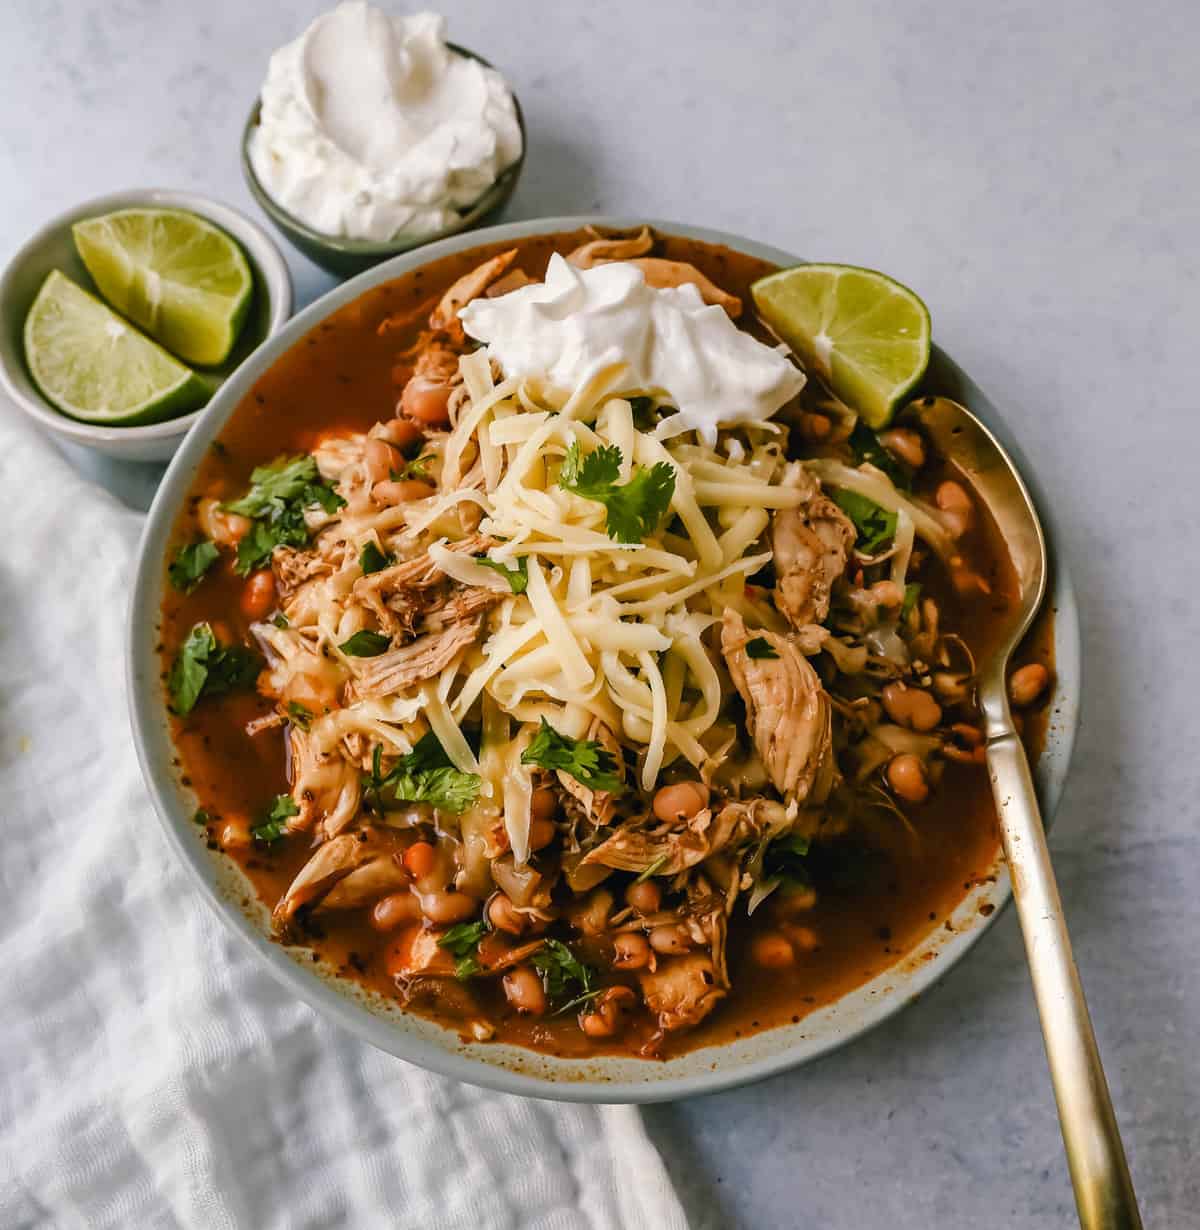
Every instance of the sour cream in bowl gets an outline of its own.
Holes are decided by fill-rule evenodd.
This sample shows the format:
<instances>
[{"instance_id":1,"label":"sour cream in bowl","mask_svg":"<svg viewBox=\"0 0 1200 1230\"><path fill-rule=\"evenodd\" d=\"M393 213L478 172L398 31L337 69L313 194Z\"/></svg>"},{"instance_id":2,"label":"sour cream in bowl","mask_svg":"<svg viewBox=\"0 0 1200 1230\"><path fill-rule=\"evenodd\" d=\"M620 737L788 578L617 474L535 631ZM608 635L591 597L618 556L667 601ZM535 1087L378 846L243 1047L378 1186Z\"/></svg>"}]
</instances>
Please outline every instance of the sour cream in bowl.
<instances>
[{"instance_id":1,"label":"sour cream in bowl","mask_svg":"<svg viewBox=\"0 0 1200 1230\"><path fill-rule=\"evenodd\" d=\"M250 190L283 233L320 265L339 274L356 272L394 254L468 228L504 204L514 187L524 156L525 138L519 104L501 75L478 56L445 41L445 19L431 12L395 17L363 0L349 0L313 21L301 35L275 52L244 139L243 164Z\"/></svg>"}]
</instances>

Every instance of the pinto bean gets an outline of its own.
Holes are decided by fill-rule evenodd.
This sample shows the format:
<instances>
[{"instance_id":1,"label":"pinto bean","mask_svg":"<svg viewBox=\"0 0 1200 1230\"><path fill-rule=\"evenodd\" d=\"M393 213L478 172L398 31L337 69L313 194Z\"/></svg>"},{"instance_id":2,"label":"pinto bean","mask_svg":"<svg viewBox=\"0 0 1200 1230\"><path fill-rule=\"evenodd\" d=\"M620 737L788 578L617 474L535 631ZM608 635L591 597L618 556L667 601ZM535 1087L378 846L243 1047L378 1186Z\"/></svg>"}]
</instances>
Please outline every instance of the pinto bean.
<instances>
[{"instance_id":1,"label":"pinto bean","mask_svg":"<svg viewBox=\"0 0 1200 1230\"><path fill-rule=\"evenodd\" d=\"M539 1016L545 1013L547 1005L545 990L540 977L530 965L519 965L507 972L503 978L503 989L508 1000L521 1014Z\"/></svg>"},{"instance_id":2,"label":"pinto bean","mask_svg":"<svg viewBox=\"0 0 1200 1230\"><path fill-rule=\"evenodd\" d=\"M935 502L955 536L960 536L970 530L974 517L974 506L968 493L962 485L952 480L947 480L938 485L935 495Z\"/></svg>"},{"instance_id":3,"label":"pinto bean","mask_svg":"<svg viewBox=\"0 0 1200 1230\"><path fill-rule=\"evenodd\" d=\"M691 949L692 945L691 937L684 926L677 924L669 924L652 928L649 938L650 947L656 952L665 955L676 955L685 953Z\"/></svg>"},{"instance_id":4,"label":"pinto bean","mask_svg":"<svg viewBox=\"0 0 1200 1230\"><path fill-rule=\"evenodd\" d=\"M587 935L599 935L607 929L614 902L612 893L604 888L596 888L583 902L581 908L574 912L572 922Z\"/></svg>"},{"instance_id":5,"label":"pinto bean","mask_svg":"<svg viewBox=\"0 0 1200 1230\"><path fill-rule=\"evenodd\" d=\"M799 422L799 429L801 437L806 442L816 444L822 443L829 438L832 432L832 422L827 415L810 412L805 412L800 415Z\"/></svg>"},{"instance_id":6,"label":"pinto bean","mask_svg":"<svg viewBox=\"0 0 1200 1230\"><path fill-rule=\"evenodd\" d=\"M377 435L406 454L411 450L415 451L417 447L425 438L421 430L410 418L398 417L379 424L375 430Z\"/></svg>"},{"instance_id":7,"label":"pinto bean","mask_svg":"<svg viewBox=\"0 0 1200 1230\"><path fill-rule=\"evenodd\" d=\"M435 891L419 894L421 913L432 923L439 925L452 924L467 921L479 913L480 901L464 892Z\"/></svg>"},{"instance_id":8,"label":"pinto bean","mask_svg":"<svg viewBox=\"0 0 1200 1230\"><path fill-rule=\"evenodd\" d=\"M405 386L400 401L400 411L417 422L432 426L440 426L449 423L449 406L450 386L421 376L413 376Z\"/></svg>"},{"instance_id":9,"label":"pinto bean","mask_svg":"<svg viewBox=\"0 0 1200 1230\"><path fill-rule=\"evenodd\" d=\"M636 932L623 932L614 937L614 967L623 970L637 970L645 968L649 965L652 953L648 940L643 934Z\"/></svg>"},{"instance_id":10,"label":"pinto bean","mask_svg":"<svg viewBox=\"0 0 1200 1230\"><path fill-rule=\"evenodd\" d=\"M652 880L647 880L642 882L630 884L625 893L625 902L643 915L653 914L660 908L662 896L660 887Z\"/></svg>"},{"instance_id":11,"label":"pinto bean","mask_svg":"<svg viewBox=\"0 0 1200 1230\"><path fill-rule=\"evenodd\" d=\"M487 907L487 917L493 928L514 935L522 935L528 924L528 916L517 910L508 896L502 892L497 892L490 900Z\"/></svg>"},{"instance_id":12,"label":"pinto bean","mask_svg":"<svg viewBox=\"0 0 1200 1230\"><path fill-rule=\"evenodd\" d=\"M795 952L790 942L781 932L767 931L755 935L751 942L750 951L753 962L765 968L778 969L790 966L795 962Z\"/></svg>"},{"instance_id":13,"label":"pinto bean","mask_svg":"<svg viewBox=\"0 0 1200 1230\"><path fill-rule=\"evenodd\" d=\"M697 781L685 781L662 787L656 792L653 802L653 810L656 817L665 822L689 820L705 808L709 800L709 788Z\"/></svg>"},{"instance_id":14,"label":"pinto bean","mask_svg":"<svg viewBox=\"0 0 1200 1230\"><path fill-rule=\"evenodd\" d=\"M794 950L803 953L814 951L821 945L818 934L812 927L792 924L785 926L786 934Z\"/></svg>"},{"instance_id":15,"label":"pinto bean","mask_svg":"<svg viewBox=\"0 0 1200 1230\"><path fill-rule=\"evenodd\" d=\"M880 434L879 439L881 444L896 457L914 470L920 469L924 465L926 458L925 442L919 432L909 428L897 427L888 430Z\"/></svg>"},{"instance_id":16,"label":"pinto bean","mask_svg":"<svg viewBox=\"0 0 1200 1230\"><path fill-rule=\"evenodd\" d=\"M557 830L552 821L538 818L531 820L529 835L529 848L531 852L541 850L550 844L556 838Z\"/></svg>"},{"instance_id":17,"label":"pinto bean","mask_svg":"<svg viewBox=\"0 0 1200 1230\"><path fill-rule=\"evenodd\" d=\"M378 503L385 506L396 506L413 501L427 498L435 494L435 488L430 484L416 479L386 480L375 483L371 490L372 498Z\"/></svg>"},{"instance_id":18,"label":"pinto bean","mask_svg":"<svg viewBox=\"0 0 1200 1230\"><path fill-rule=\"evenodd\" d=\"M381 438L372 437L367 439L364 445L364 461L368 479L372 485L380 483L388 479L396 461L395 452L389 443Z\"/></svg>"},{"instance_id":19,"label":"pinto bean","mask_svg":"<svg viewBox=\"0 0 1200 1230\"><path fill-rule=\"evenodd\" d=\"M430 874L436 865L436 851L431 843L423 841L416 841L405 850L402 860L405 867L415 879L420 879Z\"/></svg>"},{"instance_id":20,"label":"pinto bean","mask_svg":"<svg viewBox=\"0 0 1200 1230\"><path fill-rule=\"evenodd\" d=\"M370 923L373 928L380 931L390 931L402 925L418 922L421 916L420 903L414 895L406 891L390 894L376 902L370 913Z\"/></svg>"},{"instance_id":21,"label":"pinto bean","mask_svg":"<svg viewBox=\"0 0 1200 1230\"><path fill-rule=\"evenodd\" d=\"M531 816L534 821L541 820L552 821L558 813L558 802L554 791L547 787L542 787L533 791L531 798Z\"/></svg>"},{"instance_id":22,"label":"pinto bean","mask_svg":"<svg viewBox=\"0 0 1200 1230\"><path fill-rule=\"evenodd\" d=\"M251 620L260 621L266 617L274 607L276 602L276 585L274 575L270 569L262 569L251 574L243 588L240 599L241 611Z\"/></svg>"},{"instance_id":23,"label":"pinto bean","mask_svg":"<svg viewBox=\"0 0 1200 1230\"><path fill-rule=\"evenodd\" d=\"M1009 678L1009 696L1013 705L1020 707L1030 706L1041 696L1049 684L1050 676L1046 667L1038 663L1030 663L1016 670Z\"/></svg>"},{"instance_id":24,"label":"pinto bean","mask_svg":"<svg viewBox=\"0 0 1200 1230\"><path fill-rule=\"evenodd\" d=\"M942 717L942 709L929 693L921 689L894 682L885 686L880 696L885 710L895 723L920 732L929 732L939 725Z\"/></svg>"},{"instance_id":25,"label":"pinto bean","mask_svg":"<svg viewBox=\"0 0 1200 1230\"><path fill-rule=\"evenodd\" d=\"M929 789L924 765L919 757L911 753L903 753L894 757L889 763L886 771L889 784L896 794L907 801L920 804L928 797Z\"/></svg>"},{"instance_id":26,"label":"pinto bean","mask_svg":"<svg viewBox=\"0 0 1200 1230\"><path fill-rule=\"evenodd\" d=\"M593 1038L612 1037L623 1025L625 1011L633 1006L635 999L634 991L626 986L614 986L606 989L592 1001L590 1007L579 1015L579 1026L584 1033Z\"/></svg>"}]
</instances>

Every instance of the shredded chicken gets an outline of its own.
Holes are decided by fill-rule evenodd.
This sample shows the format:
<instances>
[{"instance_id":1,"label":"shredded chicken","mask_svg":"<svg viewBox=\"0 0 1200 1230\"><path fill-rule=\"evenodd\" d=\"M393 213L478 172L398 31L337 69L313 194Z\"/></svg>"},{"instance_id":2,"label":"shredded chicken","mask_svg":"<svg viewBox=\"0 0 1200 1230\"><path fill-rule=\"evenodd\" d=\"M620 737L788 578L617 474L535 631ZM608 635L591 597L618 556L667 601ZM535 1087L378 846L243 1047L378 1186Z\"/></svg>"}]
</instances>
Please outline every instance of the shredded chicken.
<instances>
[{"instance_id":1,"label":"shredded chicken","mask_svg":"<svg viewBox=\"0 0 1200 1230\"><path fill-rule=\"evenodd\" d=\"M605 236L595 228L589 227L587 232L595 237L568 253L565 259L571 264L582 269L589 269L598 264L616 261L629 260L649 254L653 248L654 240L649 227L644 227L633 236L619 235Z\"/></svg>"},{"instance_id":2,"label":"shredded chicken","mask_svg":"<svg viewBox=\"0 0 1200 1230\"><path fill-rule=\"evenodd\" d=\"M719 985L711 957L698 953L690 953L662 962L656 970L642 973L639 979L646 1006L656 1016L660 1030L671 1031L694 1026L710 1014L726 993Z\"/></svg>"},{"instance_id":3,"label":"shredded chicken","mask_svg":"<svg viewBox=\"0 0 1200 1230\"><path fill-rule=\"evenodd\" d=\"M630 262L642 271L649 286L660 288L670 288L690 284L696 287L705 303L722 307L731 318L737 319L744 309L741 299L716 286L704 274L689 263L650 257L643 257Z\"/></svg>"},{"instance_id":4,"label":"shredded chicken","mask_svg":"<svg viewBox=\"0 0 1200 1230\"><path fill-rule=\"evenodd\" d=\"M829 698L810 664L789 638L764 630L751 633L738 612L726 609L722 623L721 648L734 683L746 706L748 723L756 749L774 786L790 801L819 803L829 795L837 775L832 746L832 710ZM773 656L751 657L746 647L751 640L763 640Z\"/></svg>"},{"instance_id":5,"label":"shredded chicken","mask_svg":"<svg viewBox=\"0 0 1200 1230\"><path fill-rule=\"evenodd\" d=\"M775 605L797 630L820 623L828 616L832 586L842 575L857 535L855 527L834 501L822 493L817 482L799 467L792 467L788 475L789 482L807 492L806 502L798 507L778 510L774 515L771 540L776 578Z\"/></svg>"},{"instance_id":6,"label":"shredded chicken","mask_svg":"<svg viewBox=\"0 0 1200 1230\"><path fill-rule=\"evenodd\" d=\"M484 293L488 286L506 272L517 256L518 249L511 249L486 261L453 283L440 300L430 317L430 325L434 330L446 332L461 339L462 333L458 313L464 306Z\"/></svg>"},{"instance_id":7,"label":"shredded chicken","mask_svg":"<svg viewBox=\"0 0 1200 1230\"><path fill-rule=\"evenodd\" d=\"M288 733L293 781L292 796L300 812L289 823L289 828L310 830L319 822L326 836L335 836L353 820L357 812L361 793L359 774L353 765L337 754L320 753L311 735L292 725Z\"/></svg>"},{"instance_id":8,"label":"shredded chicken","mask_svg":"<svg viewBox=\"0 0 1200 1230\"><path fill-rule=\"evenodd\" d=\"M352 688L355 698L383 696L408 690L415 685L440 673L460 653L478 638L481 626L481 617L476 616L460 623L452 624L442 632L427 634L408 644L375 657L361 660Z\"/></svg>"},{"instance_id":9,"label":"shredded chicken","mask_svg":"<svg viewBox=\"0 0 1200 1230\"><path fill-rule=\"evenodd\" d=\"M301 907L312 904L330 892L341 881L358 869L384 856L380 842L371 829L364 829L354 833L344 833L329 840L320 846L297 875L275 908L273 918L278 927L285 927Z\"/></svg>"}]
</instances>

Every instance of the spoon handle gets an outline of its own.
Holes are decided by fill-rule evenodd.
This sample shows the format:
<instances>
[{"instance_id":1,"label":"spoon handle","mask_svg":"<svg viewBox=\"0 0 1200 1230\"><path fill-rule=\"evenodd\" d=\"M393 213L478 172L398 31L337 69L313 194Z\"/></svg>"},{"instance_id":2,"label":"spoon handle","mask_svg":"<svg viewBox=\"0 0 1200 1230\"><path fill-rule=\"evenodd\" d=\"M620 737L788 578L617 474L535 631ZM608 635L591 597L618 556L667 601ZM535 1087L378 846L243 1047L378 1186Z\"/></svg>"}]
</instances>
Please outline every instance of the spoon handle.
<instances>
[{"instance_id":1,"label":"spoon handle","mask_svg":"<svg viewBox=\"0 0 1200 1230\"><path fill-rule=\"evenodd\" d=\"M1080 979L1075 963L1024 746L1010 727L989 735L987 761L1044 1038L1045 1045L1080 1222L1084 1230L1141 1230L1142 1223Z\"/></svg>"}]
</instances>

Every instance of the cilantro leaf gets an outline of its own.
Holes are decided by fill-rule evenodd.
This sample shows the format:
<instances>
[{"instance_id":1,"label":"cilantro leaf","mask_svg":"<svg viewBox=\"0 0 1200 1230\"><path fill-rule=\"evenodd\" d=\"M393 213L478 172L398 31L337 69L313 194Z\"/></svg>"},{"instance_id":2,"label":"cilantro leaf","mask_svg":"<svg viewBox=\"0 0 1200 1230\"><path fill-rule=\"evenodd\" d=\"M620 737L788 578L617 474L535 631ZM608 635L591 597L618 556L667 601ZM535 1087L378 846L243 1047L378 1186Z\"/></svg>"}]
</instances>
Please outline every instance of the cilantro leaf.
<instances>
[{"instance_id":1,"label":"cilantro leaf","mask_svg":"<svg viewBox=\"0 0 1200 1230\"><path fill-rule=\"evenodd\" d=\"M911 490L913 472L911 468L886 449L875 432L859 419L847 441L859 465L865 462L871 464L888 476L897 487L906 491Z\"/></svg>"},{"instance_id":2,"label":"cilantro leaf","mask_svg":"<svg viewBox=\"0 0 1200 1230\"><path fill-rule=\"evenodd\" d=\"M411 479L415 479L423 481L433 481L427 467L435 460L433 454L426 454L404 462L401 467L391 470L389 476L392 481L401 481Z\"/></svg>"},{"instance_id":3,"label":"cilantro leaf","mask_svg":"<svg viewBox=\"0 0 1200 1230\"><path fill-rule=\"evenodd\" d=\"M617 485L622 459L621 449L615 445L602 446L583 458L577 440L569 446L561 466L558 481L560 488L602 504L606 507L606 532L615 542L640 543L656 529L669 506L675 490L676 478L674 467L670 463L660 462L649 468L635 467L629 481L623 485Z\"/></svg>"},{"instance_id":4,"label":"cilantro leaf","mask_svg":"<svg viewBox=\"0 0 1200 1230\"><path fill-rule=\"evenodd\" d=\"M357 657L373 657L378 656L387 651L391 645L391 638L384 634L368 630L360 630L339 645L339 649L348 656Z\"/></svg>"},{"instance_id":5,"label":"cilantro leaf","mask_svg":"<svg viewBox=\"0 0 1200 1230\"><path fill-rule=\"evenodd\" d=\"M779 654L764 637L756 637L747 642L745 648L748 657L755 660L772 659L779 659Z\"/></svg>"},{"instance_id":6,"label":"cilantro leaf","mask_svg":"<svg viewBox=\"0 0 1200 1230\"><path fill-rule=\"evenodd\" d=\"M915 607L921 592L921 584L914 582L905 584L904 596L900 611L900 619L905 618Z\"/></svg>"},{"instance_id":7,"label":"cilantro leaf","mask_svg":"<svg viewBox=\"0 0 1200 1230\"><path fill-rule=\"evenodd\" d=\"M763 862L764 876L806 885L810 882L809 871L804 861L809 852L810 844L807 838L795 833L778 838L772 842L766 851Z\"/></svg>"},{"instance_id":8,"label":"cilantro leaf","mask_svg":"<svg viewBox=\"0 0 1200 1230\"><path fill-rule=\"evenodd\" d=\"M269 465L256 467L251 476L251 487L242 498L221 506L226 510L251 519L253 527L238 543L236 570L243 576L267 564L275 547L279 545L301 547L307 544L310 535L304 516L305 509L319 505L327 514L335 512L346 503L330 483L321 478L314 458L308 455L293 457L281 457Z\"/></svg>"},{"instance_id":9,"label":"cilantro leaf","mask_svg":"<svg viewBox=\"0 0 1200 1230\"><path fill-rule=\"evenodd\" d=\"M475 561L500 573L508 582L513 594L519 595L526 592L528 584L528 565L527 557L521 556L515 568L508 567L500 561L492 560L485 554L473 556Z\"/></svg>"},{"instance_id":10,"label":"cilantro leaf","mask_svg":"<svg viewBox=\"0 0 1200 1230\"><path fill-rule=\"evenodd\" d=\"M364 777L364 787L374 798L380 811L388 801L426 802L443 810L457 814L469 807L477 798L481 784L480 775L462 772L453 766L433 731L429 732L420 740L409 754L400 758L387 774L382 774L382 748L377 745L374 750L372 772Z\"/></svg>"},{"instance_id":11,"label":"cilantro leaf","mask_svg":"<svg viewBox=\"0 0 1200 1230\"><path fill-rule=\"evenodd\" d=\"M210 823L213 817L210 812L203 808L198 808L193 815L192 819L195 824L205 826Z\"/></svg>"},{"instance_id":12,"label":"cilantro leaf","mask_svg":"<svg viewBox=\"0 0 1200 1230\"><path fill-rule=\"evenodd\" d=\"M488 928L482 920L471 923L461 923L453 926L437 940L438 946L448 949L456 959L455 974L460 979L466 979L479 972L481 967L478 958L478 947Z\"/></svg>"},{"instance_id":13,"label":"cilantro leaf","mask_svg":"<svg viewBox=\"0 0 1200 1230\"><path fill-rule=\"evenodd\" d=\"M548 996L552 1001L567 1000L557 1008L556 1015L560 1015L598 995L600 990L594 986L595 971L579 960L567 945L555 939L548 939L543 948L533 955L531 962L541 975Z\"/></svg>"},{"instance_id":14,"label":"cilantro leaf","mask_svg":"<svg viewBox=\"0 0 1200 1230\"><path fill-rule=\"evenodd\" d=\"M543 716L539 730L521 756L521 764L533 764L551 770L563 770L590 790L617 793L622 790L622 782L616 771L615 757L598 742L584 739L577 740L561 735L551 727Z\"/></svg>"},{"instance_id":15,"label":"cilantro leaf","mask_svg":"<svg viewBox=\"0 0 1200 1230\"><path fill-rule=\"evenodd\" d=\"M208 623L198 623L192 628L176 656L168 676L168 690L170 694L172 711L181 716L188 714L203 695L214 695L252 687L262 666L260 656L252 650L242 646L221 646Z\"/></svg>"},{"instance_id":16,"label":"cilantro leaf","mask_svg":"<svg viewBox=\"0 0 1200 1230\"><path fill-rule=\"evenodd\" d=\"M289 818L299 814L299 808L290 795L281 794L276 796L271 807L263 821L251 829L251 833L255 840L269 845L286 834L288 830L287 822Z\"/></svg>"},{"instance_id":17,"label":"cilantro leaf","mask_svg":"<svg viewBox=\"0 0 1200 1230\"><path fill-rule=\"evenodd\" d=\"M278 612L273 616L271 621L275 627L283 629L290 627L290 622L287 617L282 612Z\"/></svg>"},{"instance_id":18,"label":"cilantro leaf","mask_svg":"<svg viewBox=\"0 0 1200 1230\"><path fill-rule=\"evenodd\" d=\"M168 567L168 577L174 588L184 593L191 593L198 585L210 567L219 557L219 549L207 539L180 547L174 560Z\"/></svg>"},{"instance_id":19,"label":"cilantro leaf","mask_svg":"<svg viewBox=\"0 0 1200 1230\"><path fill-rule=\"evenodd\" d=\"M640 884L645 882L655 875L656 872L668 862L669 857L667 854L663 854L651 861L639 874L634 881L635 884Z\"/></svg>"},{"instance_id":20,"label":"cilantro leaf","mask_svg":"<svg viewBox=\"0 0 1200 1230\"><path fill-rule=\"evenodd\" d=\"M393 557L384 553L373 540L369 540L364 545L361 551L359 561L360 568L364 575L369 575L383 570L394 562Z\"/></svg>"},{"instance_id":21,"label":"cilantro leaf","mask_svg":"<svg viewBox=\"0 0 1200 1230\"><path fill-rule=\"evenodd\" d=\"M894 536L898 518L896 512L886 510L868 498L847 489L841 489L834 492L834 500L853 522L858 531L857 550L864 554L871 554Z\"/></svg>"},{"instance_id":22,"label":"cilantro leaf","mask_svg":"<svg viewBox=\"0 0 1200 1230\"><path fill-rule=\"evenodd\" d=\"M297 702L289 702L287 706L287 713L290 723L303 731L308 731L313 719L313 713L303 705Z\"/></svg>"}]
</instances>

